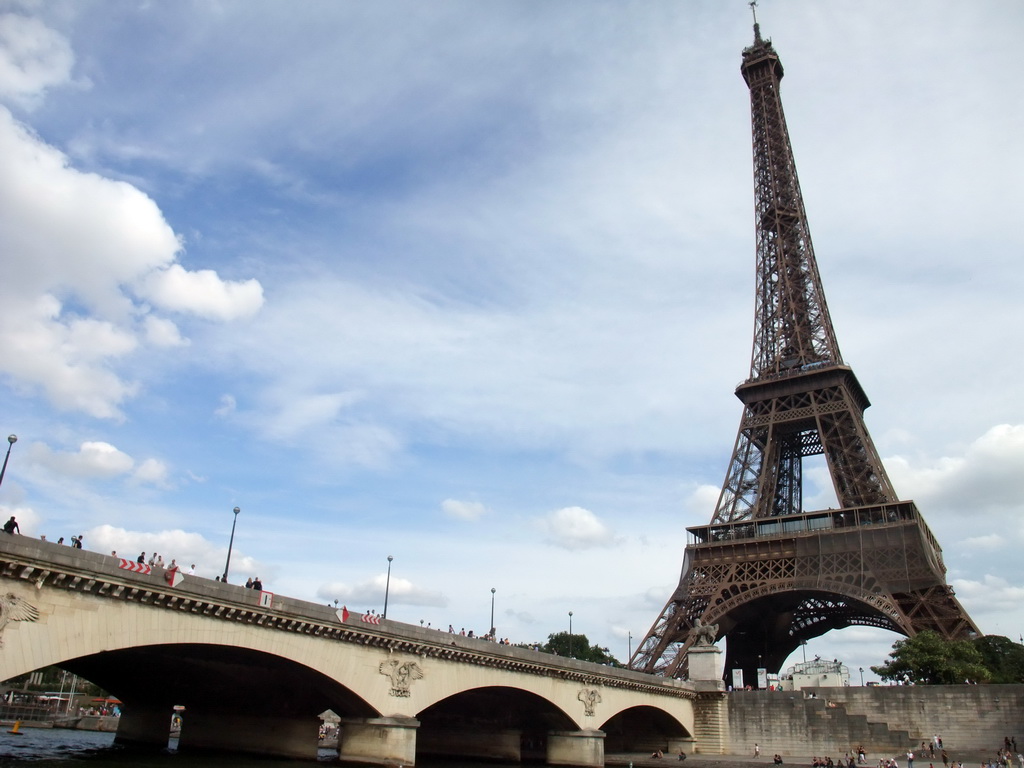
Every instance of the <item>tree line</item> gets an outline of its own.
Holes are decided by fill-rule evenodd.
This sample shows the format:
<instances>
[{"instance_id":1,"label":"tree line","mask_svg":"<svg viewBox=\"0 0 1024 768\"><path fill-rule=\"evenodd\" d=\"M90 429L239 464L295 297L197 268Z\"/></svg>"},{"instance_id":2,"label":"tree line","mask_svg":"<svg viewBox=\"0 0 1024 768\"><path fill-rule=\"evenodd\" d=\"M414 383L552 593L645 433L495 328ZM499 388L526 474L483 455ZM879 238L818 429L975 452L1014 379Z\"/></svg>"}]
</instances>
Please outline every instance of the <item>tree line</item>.
<instances>
[{"instance_id":1,"label":"tree line","mask_svg":"<svg viewBox=\"0 0 1024 768\"><path fill-rule=\"evenodd\" d=\"M1003 636L988 635L966 640L947 640L932 630L924 630L913 637L896 641L886 663L870 668L883 680L897 683L942 685L972 683L1024 683L1024 644L1015 642Z\"/></svg>"}]
</instances>

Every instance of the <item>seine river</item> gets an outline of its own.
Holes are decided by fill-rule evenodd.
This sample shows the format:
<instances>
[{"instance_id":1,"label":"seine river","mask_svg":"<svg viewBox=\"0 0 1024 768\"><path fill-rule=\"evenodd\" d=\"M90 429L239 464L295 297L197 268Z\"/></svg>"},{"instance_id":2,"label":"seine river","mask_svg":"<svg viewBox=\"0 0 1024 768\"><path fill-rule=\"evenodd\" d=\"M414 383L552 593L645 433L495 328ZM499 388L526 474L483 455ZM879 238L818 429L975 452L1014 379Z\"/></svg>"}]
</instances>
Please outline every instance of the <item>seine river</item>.
<instances>
[{"instance_id":1,"label":"seine river","mask_svg":"<svg viewBox=\"0 0 1024 768\"><path fill-rule=\"evenodd\" d=\"M69 768L73 765L86 768L254 768L282 767L287 768L309 767L310 761L267 759L256 757L218 755L214 756L178 755L172 751L155 754L124 750L113 745L114 734L75 730L22 728L20 734L10 734L5 727L0 733L0 768L11 766L31 766L35 768ZM331 761L335 754L329 751L321 751L321 760Z\"/></svg>"}]
</instances>

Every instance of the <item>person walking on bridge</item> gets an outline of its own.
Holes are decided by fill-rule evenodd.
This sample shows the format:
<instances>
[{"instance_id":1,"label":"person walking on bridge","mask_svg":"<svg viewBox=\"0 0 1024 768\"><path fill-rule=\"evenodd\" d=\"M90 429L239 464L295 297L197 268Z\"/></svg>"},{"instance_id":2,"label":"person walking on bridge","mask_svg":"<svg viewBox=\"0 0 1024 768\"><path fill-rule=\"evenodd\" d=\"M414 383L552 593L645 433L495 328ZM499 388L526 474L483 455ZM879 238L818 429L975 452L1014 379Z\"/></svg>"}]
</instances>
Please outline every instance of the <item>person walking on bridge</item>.
<instances>
[{"instance_id":1,"label":"person walking on bridge","mask_svg":"<svg viewBox=\"0 0 1024 768\"><path fill-rule=\"evenodd\" d=\"M15 516L12 515L8 521L3 525L3 531L8 534L12 534L12 535L16 533L20 534L20 528L16 520Z\"/></svg>"}]
</instances>

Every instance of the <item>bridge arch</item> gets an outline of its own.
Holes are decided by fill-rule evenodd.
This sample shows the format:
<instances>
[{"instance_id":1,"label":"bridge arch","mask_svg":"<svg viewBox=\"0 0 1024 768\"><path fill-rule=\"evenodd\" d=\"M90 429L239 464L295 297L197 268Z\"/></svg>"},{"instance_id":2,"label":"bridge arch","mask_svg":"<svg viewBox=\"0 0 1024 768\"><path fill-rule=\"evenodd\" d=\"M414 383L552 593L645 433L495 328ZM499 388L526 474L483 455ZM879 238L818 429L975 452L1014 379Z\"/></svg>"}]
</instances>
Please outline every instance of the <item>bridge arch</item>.
<instances>
[{"instance_id":1,"label":"bridge arch","mask_svg":"<svg viewBox=\"0 0 1024 768\"><path fill-rule=\"evenodd\" d=\"M668 748L670 753L676 754L680 751L692 751L693 735L676 717L662 709L646 705L627 707L616 713L600 726L605 735L605 751L615 753L633 752L650 753Z\"/></svg>"},{"instance_id":2,"label":"bridge arch","mask_svg":"<svg viewBox=\"0 0 1024 768\"><path fill-rule=\"evenodd\" d=\"M522 687L492 685L461 690L434 702L417 714L420 726L417 736L417 755L436 757L473 757L485 759L531 760L545 758L547 751L548 734L554 731L575 731L579 727L567 713L548 699Z\"/></svg>"}]
</instances>

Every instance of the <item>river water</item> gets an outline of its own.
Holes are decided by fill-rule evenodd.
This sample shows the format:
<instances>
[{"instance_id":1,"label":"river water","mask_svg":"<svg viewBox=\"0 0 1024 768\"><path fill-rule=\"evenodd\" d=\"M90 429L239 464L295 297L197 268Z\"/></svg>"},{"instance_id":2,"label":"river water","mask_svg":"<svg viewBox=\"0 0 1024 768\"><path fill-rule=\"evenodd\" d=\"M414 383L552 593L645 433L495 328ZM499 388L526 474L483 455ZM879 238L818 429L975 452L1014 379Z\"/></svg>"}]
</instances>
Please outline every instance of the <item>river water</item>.
<instances>
[{"instance_id":1,"label":"river water","mask_svg":"<svg viewBox=\"0 0 1024 768\"><path fill-rule=\"evenodd\" d=\"M70 768L75 765L84 768L258 768L287 768L310 767L310 761L276 759L272 760L256 756L212 755L179 755L172 750L162 753L139 752L115 746L113 742L115 734L63 729L22 728L19 734L10 734L5 727L0 733L0 768L19 766L31 766L35 768ZM320 760L331 761L336 757L336 752L320 750Z\"/></svg>"}]
</instances>

